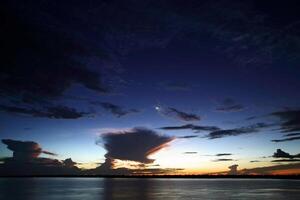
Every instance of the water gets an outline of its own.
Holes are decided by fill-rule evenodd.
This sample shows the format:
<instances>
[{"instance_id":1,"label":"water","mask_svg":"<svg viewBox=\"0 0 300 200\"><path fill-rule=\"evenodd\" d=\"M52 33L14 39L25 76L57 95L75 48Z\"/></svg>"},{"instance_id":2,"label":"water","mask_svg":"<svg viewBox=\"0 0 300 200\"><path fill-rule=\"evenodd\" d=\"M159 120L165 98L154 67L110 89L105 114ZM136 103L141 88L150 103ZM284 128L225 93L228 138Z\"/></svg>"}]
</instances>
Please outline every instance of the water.
<instances>
[{"instance_id":1,"label":"water","mask_svg":"<svg viewBox=\"0 0 300 200\"><path fill-rule=\"evenodd\" d=\"M0 178L0 199L11 200L67 200L111 200L115 199L142 200L156 200L160 199L164 200L179 199L177 200L210 199L270 199L274 200L279 199L300 199L300 180L285 180L253 179L155 179L138 179L116 178Z\"/></svg>"}]
</instances>

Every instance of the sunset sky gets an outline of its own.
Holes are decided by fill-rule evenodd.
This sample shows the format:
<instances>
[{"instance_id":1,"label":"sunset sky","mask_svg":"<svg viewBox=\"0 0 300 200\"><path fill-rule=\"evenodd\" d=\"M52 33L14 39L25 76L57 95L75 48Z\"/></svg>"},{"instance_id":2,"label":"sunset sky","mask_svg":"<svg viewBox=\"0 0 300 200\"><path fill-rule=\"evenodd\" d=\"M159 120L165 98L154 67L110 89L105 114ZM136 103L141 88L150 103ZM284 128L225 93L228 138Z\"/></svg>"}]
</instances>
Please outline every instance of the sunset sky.
<instances>
[{"instance_id":1,"label":"sunset sky","mask_svg":"<svg viewBox=\"0 0 300 200\"><path fill-rule=\"evenodd\" d=\"M2 21L1 34L2 55L0 78L0 174L11 173L46 173L44 169L53 169L53 173L69 173L68 168L90 169L93 174L161 173L172 174L198 174L228 172L231 165L246 173L300 173L300 22L299 10L293 0L283 4L267 1L201 1L197 0L185 1L176 0L158 1L147 0L109 1L25 1L10 0L1 2L0 7ZM237 172L232 166L231 173Z\"/></svg>"}]
</instances>

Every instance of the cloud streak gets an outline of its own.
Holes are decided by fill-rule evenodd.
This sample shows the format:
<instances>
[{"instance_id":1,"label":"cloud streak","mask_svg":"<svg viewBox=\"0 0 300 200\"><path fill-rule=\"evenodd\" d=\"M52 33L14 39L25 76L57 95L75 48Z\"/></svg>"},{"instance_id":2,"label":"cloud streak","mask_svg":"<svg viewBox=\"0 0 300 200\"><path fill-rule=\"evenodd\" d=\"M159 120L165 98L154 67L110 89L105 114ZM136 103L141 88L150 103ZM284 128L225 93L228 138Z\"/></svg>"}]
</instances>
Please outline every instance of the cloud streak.
<instances>
[{"instance_id":1,"label":"cloud streak","mask_svg":"<svg viewBox=\"0 0 300 200\"><path fill-rule=\"evenodd\" d=\"M238 112L244 110L244 106L240 104L237 104L233 99L229 98L226 99L222 102L221 103L216 109L217 111L224 112Z\"/></svg>"},{"instance_id":2,"label":"cloud streak","mask_svg":"<svg viewBox=\"0 0 300 200\"><path fill-rule=\"evenodd\" d=\"M54 119L75 119L81 118L83 117L88 116L92 113L78 111L74 108L72 108L65 106L52 106L36 109L38 108L26 108L22 107L10 106L0 105L0 111L10 113L24 115L35 117L47 118Z\"/></svg>"},{"instance_id":3,"label":"cloud streak","mask_svg":"<svg viewBox=\"0 0 300 200\"><path fill-rule=\"evenodd\" d=\"M229 156L234 154L228 153L218 153L220 154L218 154L214 155L219 157L220 156Z\"/></svg>"},{"instance_id":4,"label":"cloud streak","mask_svg":"<svg viewBox=\"0 0 300 200\"><path fill-rule=\"evenodd\" d=\"M100 106L114 115L118 117L121 117L132 113L136 113L140 112L139 110L135 109L128 109L128 110L118 105L107 102L100 102L94 101L90 103L93 105L98 105Z\"/></svg>"},{"instance_id":5,"label":"cloud streak","mask_svg":"<svg viewBox=\"0 0 300 200\"><path fill-rule=\"evenodd\" d=\"M296 110L296 109L294 110L288 110L275 112L271 113L271 116L273 116L277 117L281 120L280 131L284 133L288 133L296 131L300 131L300 110Z\"/></svg>"},{"instance_id":6,"label":"cloud streak","mask_svg":"<svg viewBox=\"0 0 300 200\"><path fill-rule=\"evenodd\" d=\"M280 142L292 141L296 140L300 140L300 136L298 137L292 137L281 139L275 139L270 141L275 142L277 143Z\"/></svg>"},{"instance_id":7,"label":"cloud streak","mask_svg":"<svg viewBox=\"0 0 300 200\"><path fill-rule=\"evenodd\" d=\"M179 136L175 138L184 139L188 139L197 138L200 136L196 135L185 135L183 136Z\"/></svg>"},{"instance_id":8,"label":"cloud streak","mask_svg":"<svg viewBox=\"0 0 300 200\"><path fill-rule=\"evenodd\" d=\"M197 132L206 131L217 131L221 129L215 126L201 126L190 124L185 124L187 125L177 126L170 126L160 127L160 129L165 130L180 130L189 129L197 133Z\"/></svg>"},{"instance_id":9,"label":"cloud streak","mask_svg":"<svg viewBox=\"0 0 300 200\"><path fill-rule=\"evenodd\" d=\"M212 161L215 162L223 162L232 161L236 161L234 159L230 159L224 158L222 159L217 159Z\"/></svg>"},{"instance_id":10,"label":"cloud streak","mask_svg":"<svg viewBox=\"0 0 300 200\"><path fill-rule=\"evenodd\" d=\"M214 131L205 136L207 138L212 139L216 139L231 136L237 136L245 134L256 133L260 131L262 130L260 129L267 128L272 126L274 125L262 123L258 123L252 125L238 128L232 129L220 130Z\"/></svg>"},{"instance_id":11,"label":"cloud streak","mask_svg":"<svg viewBox=\"0 0 300 200\"><path fill-rule=\"evenodd\" d=\"M183 121L198 121L202 118L196 114L184 112L179 110L175 108L169 107L165 108L161 106L156 106L155 108L157 112L167 117L169 117Z\"/></svg>"}]
</instances>

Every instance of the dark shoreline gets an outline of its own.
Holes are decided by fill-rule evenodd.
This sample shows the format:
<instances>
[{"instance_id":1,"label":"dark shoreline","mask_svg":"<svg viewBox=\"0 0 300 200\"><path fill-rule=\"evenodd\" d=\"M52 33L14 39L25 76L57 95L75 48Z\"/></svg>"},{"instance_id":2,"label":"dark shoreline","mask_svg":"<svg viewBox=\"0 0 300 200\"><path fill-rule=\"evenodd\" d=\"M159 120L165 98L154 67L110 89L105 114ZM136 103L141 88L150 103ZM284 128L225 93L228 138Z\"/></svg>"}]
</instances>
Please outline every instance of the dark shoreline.
<instances>
[{"instance_id":1,"label":"dark shoreline","mask_svg":"<svg viewBox=\"0 0 300 200\"><path fill-rule=\"evenodd\" d=\"M53 178L147 178L164 178L169 179L169 178L173 179L177 178L190 179L295 179L300 180L300 175L145 175L147 176L141 175L41 175L25 176L27 175L19 176L6 176L1 175L0 178Z\"/></svg>"}]
</instances>

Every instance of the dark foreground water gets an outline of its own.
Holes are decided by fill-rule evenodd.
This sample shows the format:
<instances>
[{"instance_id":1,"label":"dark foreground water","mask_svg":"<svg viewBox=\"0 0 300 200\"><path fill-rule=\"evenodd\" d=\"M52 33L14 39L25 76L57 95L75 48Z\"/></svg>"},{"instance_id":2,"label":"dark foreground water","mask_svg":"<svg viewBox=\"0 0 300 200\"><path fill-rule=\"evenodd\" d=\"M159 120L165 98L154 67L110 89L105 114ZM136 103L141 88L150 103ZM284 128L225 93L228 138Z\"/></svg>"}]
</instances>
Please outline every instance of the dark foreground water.
<instances>
[{"instance_id":1,"label":"dark foreground water","mask_svg":"<svg viewBox=\"0 0 300 200\"><path fill-rule=\"evenodd\" d=\"M278 199L283 199L287 200L294 199L300 200L300 180L285 180L253 179L155 179L150 179L104 178L0 178L0 199L9 200L55 200L59 199L66 200L110 200L114 199L143 200L155 200L160 199L165 200L178 199L182 200L201 199L269 199L273 200Z\"/></svg>"}]
</instances>

